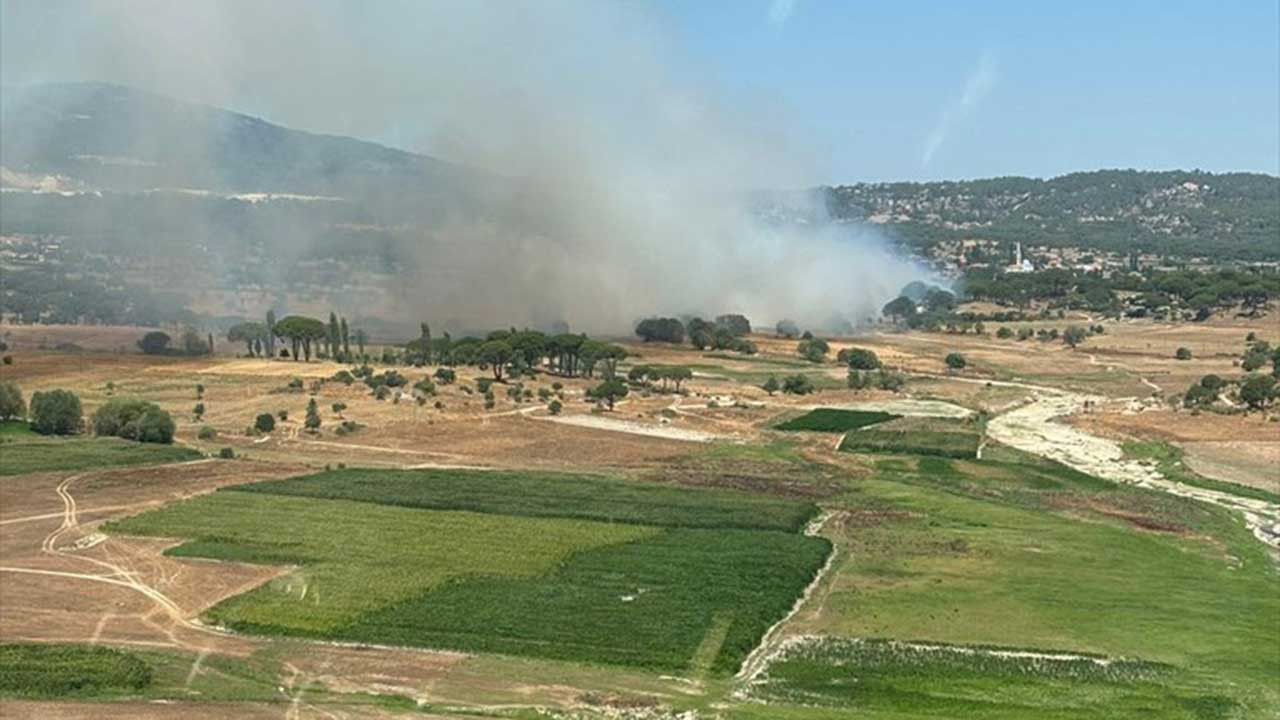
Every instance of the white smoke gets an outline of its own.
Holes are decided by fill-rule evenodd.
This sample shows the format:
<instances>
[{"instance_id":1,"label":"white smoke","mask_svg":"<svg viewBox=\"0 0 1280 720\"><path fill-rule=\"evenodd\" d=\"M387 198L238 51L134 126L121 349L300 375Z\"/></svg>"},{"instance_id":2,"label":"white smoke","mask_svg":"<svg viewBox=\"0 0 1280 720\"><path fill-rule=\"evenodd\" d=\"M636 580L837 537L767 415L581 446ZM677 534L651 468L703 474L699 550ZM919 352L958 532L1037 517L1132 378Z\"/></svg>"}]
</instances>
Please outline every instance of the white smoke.
<instances>
[{"instance_id":1,"label":"white smoke","mask_svg":"<svg viewBox=\"0 0 1280 720\"><path fill-rule=\"evenodd\" d=\"M815 149L789 133L776 108L725 95L681 50L661 13L629 4L572 0L508 0L489 2L171 2L167 0L114 0L73 4L60 33L50 33L44 60L33 60L44 41L27 36L6 2L4 44L19 43L3 60L39 79L105 80L228 107L295 127L381 139L521 181L504 199L508 217L537 217L529 226L499 222L434 228L417 236L416 249L425 279L396 282L414 317L452 318L469 327L563 320L584 330L627 332L633 319L648 314L744 312L759 324L787 317L812 325L840 316L856 322L871 315L922 270L898 256L869 228L761 222L747 200L752 190L805 188L827 174ZM770 10L775 22L786 22L794 3L780 0ZM977 81L960 104L973 105L989 81Z\"/></svg>"},{"instance_id":2,"label":"white smoke","mask_svg":"<svg viewBox=\"0 0 1280 720\"><path fill-rule=\"evenodd\" d=\"M971 72L967 78L961 95L944 109L937 124L927 138L922 156L922 166L928 166L936 153L946 141L953 125L965 119L990 91L997 80L997 65L994 53L986 50L980 57L977 65Z\"/></svg>"}]
</instances>

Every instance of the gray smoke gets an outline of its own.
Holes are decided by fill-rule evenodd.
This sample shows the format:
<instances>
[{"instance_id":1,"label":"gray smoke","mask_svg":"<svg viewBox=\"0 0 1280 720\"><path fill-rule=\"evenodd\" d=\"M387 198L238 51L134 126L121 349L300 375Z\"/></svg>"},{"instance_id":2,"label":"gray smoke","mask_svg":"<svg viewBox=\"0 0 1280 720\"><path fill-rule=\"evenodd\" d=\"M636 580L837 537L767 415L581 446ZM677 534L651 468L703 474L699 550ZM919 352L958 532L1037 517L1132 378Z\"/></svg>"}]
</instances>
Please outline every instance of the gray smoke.
<instances>
[{"instance_id":1,"label":"gray smoke","mask_svg":"<svg viewBox=\"0 0 1280 720\"><path fill-rule=\"evenodd\" d=\"M926 274L893 252L872 228L825 223L820 202L788 192L789 218L761 219L761 190L804 188L827 174L817 154L790 133L771 100L724 94L704 67L686 57L659 12L625 3L542 0L489 2L169 2L165 0L107 0L99 3L4 3L2 50L7 82L92 79L119 83L258 115L290 127L373 138L511 179L495 197L501 209L485 221L461 218L403 231L423 278L393 284L407 315L451 320L464 327L566 321L576 329L626 333L635 318L650 314L743 312L759 325L786 317L814 327L839 316L857 322L871 316L905 284Z\"/></svg>"}]
</instances>

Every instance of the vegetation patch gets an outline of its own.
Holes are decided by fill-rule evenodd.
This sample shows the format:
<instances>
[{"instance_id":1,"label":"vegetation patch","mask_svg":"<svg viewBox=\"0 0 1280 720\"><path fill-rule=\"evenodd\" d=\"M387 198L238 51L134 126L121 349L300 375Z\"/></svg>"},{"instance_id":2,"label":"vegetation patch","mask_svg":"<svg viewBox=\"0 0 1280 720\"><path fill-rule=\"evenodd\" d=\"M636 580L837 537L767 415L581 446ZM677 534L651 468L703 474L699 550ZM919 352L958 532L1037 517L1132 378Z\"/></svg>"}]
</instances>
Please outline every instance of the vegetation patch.
<instances>
[{"instance_id":1,"label":"vegetation patch","mask_svg":"<svg viewBox=\"0 0 1280 720\"><path fill-rule=\"evenodd\" d=\"M913 717L1060 718L1170 717L1175 718L1227 718L1238 708L1232 700L1212 694L1180 693L1162 681L1177 672L1172 666L1138 660L1109 658L1093 655L1004 648L819 637L793 640L751 686L750 693L755 699L870 711L881 710L905 713Z\"/></svg>"},{"instance_id":2,"label":"vegetation patch","mask_svg":"<svg viewBox=\"0 0 1280 720\"><path fill-rule=\"evenodd\" d=\"M625 481L606 477L520 471L342 469L304 477L275 480L228 488L228 492L273 494L349 500L424 509L455 510L520 516L573 518L670 527L721 528L798 531L818 512L814 503L718 488L694 489L643 482Z\"/></svg>"},{"instance_id":3,"label":"vegetation patch","mask_svg":"<svg viewBox=\"0 0 1280 720\"><path fill-rule=\"evenodd\" d=\"M66 437L44 436L31 432L6 429L0 436L0 476L17 475L40 472L69 471L128 465L172 463L202 458L198 451L185 447L135 442L113 438Z\"/></svg>"},{"instance_id":4,"label":"vegetation patch","mask_svg":"<svg viewBox=\"0 0 1280 720\"><path fill-rule=\"evenodd\" d=\"M1204 477L1186 467L1182 460L1183 453L1181 449L1168 443L1156 441L1152 442L1130 442L1123 445L1124 452L1130 457L1152 461L1156 464L1162 475L1179 483L1253 499L1276 503L1280 503L1280 494L1263 489Z\"/></svg>"},{"instance_id":5,"label":"vegetation patch","mask_svg":"<svg viewBox=\"0 0 1280 720\"><path fill-rule=\"evenodd\" d=\"M981 437L975 432L950 432L867 429L849 433L842 442L839 449L846 452L865 453L891 453L923 455L962 459L975 458Z\"/></svg>"},{"instance_id":6,"label":"vegetation patch","mask_svg":"<svg viewBox=\"0 0 1280 720\"><path fill-rule=\"evenodd\" d=\"M0 644L0 695L25 698L76 697L136 693L143 690L151 683L152 673L147 663L131 653L104 647L32 644Z\"/></svg>"},{"instance_id":7,"label":"vegetation patch","mask_svg":"<svg viewBox=\"0 0 1280 720\"><path fill-rule=\"evenodd\" d=\"M880 411L858 411L827 408L818 408L798 417L783 422L775 426L776 430L791 431L805 431L841 433L889 421L902 416Z\"/></svg>"}]
</instances>

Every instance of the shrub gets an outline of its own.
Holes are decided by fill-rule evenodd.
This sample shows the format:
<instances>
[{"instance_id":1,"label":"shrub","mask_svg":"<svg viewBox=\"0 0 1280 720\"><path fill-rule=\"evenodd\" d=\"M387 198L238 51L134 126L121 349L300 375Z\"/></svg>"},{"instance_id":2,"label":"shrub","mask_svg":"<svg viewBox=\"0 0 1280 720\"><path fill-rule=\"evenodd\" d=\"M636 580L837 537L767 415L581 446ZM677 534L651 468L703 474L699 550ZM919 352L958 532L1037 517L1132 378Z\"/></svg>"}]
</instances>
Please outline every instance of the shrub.
<instances>
[{"instance_id":1,"label":"shrub","mask_svg":"<svg viewBox=\"0 0 1280 720\"><path fill-rule=\"evenodd\" d=\"M1006 339L1010 338L1014 336L1014 332L1007 326L1003 326L998 329L996 333L996 337L1000 339Z\"/></svg>"},{"instance_id":2,"label":"shrub","mask_svg":"<svg viewBox=\"0 0 1280 720\"><path fill-rule=\"evenodd\" d=\"M552 400L547 407L550 414L555 415L559 415L562 410L562 403L558 400Z\"/></svg>"},{"instance_id":3,"label":"shrub","mask_svg":"<svg viewBox=\"0 0 1280 720\"><path fill-rule=\"evenodd\" d=\"M964 369L967 365L967 360L961 353L953 352L947 355L944 360L947 367L952 370L959 370Z\"/></svg>"},{"instance_id":4,"label":"shrub","mask_svg":"<svg viewBox=\"0 0 1280 720\"><path fill-rule=\"evenodd\" d=\"M2 359L3 365L12 365L14 361L12 355L5 354Z\"/></svg>"},{"instance_id":5,"label":"shrub","mask_svg":"<svg viewBox=\"0 0 1280 720\"><path fill-rule=\"evenodd\" d=\"M797 346L797 354L810 362L819 363L823 361L829 352L829 346L827 342L820 338L808 338L799 342Z\"/></svg>"},{"instance_id":6,"label":"shrub","mask_svg":"<svg viewBox=\"0 0 1280 720\"><path fill-rule=\"evenodd\" d=\"M26 405L19 387L14 381L0 382L0 420L19 419L26 416Z\"/></svg>"},{"instance_id":7,"label":"shrub","mask_svg":"<svg viewBox=\"0 0 1280 720\"><path fill-rule=\"evenodd\" d=\"M906 384L906 378L903 373L881 370L877 378L877 384L880 389L898 393Z\"/></svg>"},{"instance_id":8,"label":"shrub","mask_svg":"<svg viewBox=\"0 0 1280 720\"><path fill-rule=\"evenodd\" d=\"M259 432L266 433L273 432L275 425L275 417L269 413L262 413L256 417L253 428Z\"/></svg>"},{"instance_id":9,"label":"shrub","mask_svg":"<svg viewBox=\"0 0 1280 720\"><path fill-rule=\"evenodd\" d=\"M780 389L781 385L775 376L771 376L762 384L761 388L767 392L771 396Z\"/></svg>"},{"instance_id":10,"label":"shrub","mask_svg":"<svg viewBox=\"0 0 1280 720\"><path fill-rule=\"evenodd\" d=\"M115 436L136 441L167 444L172 442L175 426L169 414L152 403L136 399L124 398L113 398L97 410L91 418L91 424L95 435L104 436Z\"/></svg>"},{"instance_id":11,"label":"shrub","mask_svg":"<svg viewBox=\"0 0 1280 720\"><path fill-rule=\"evenodd\" d=\"M277 411L276 416L280 421L286 421L288 418L288 413L287 409L281 409Z\"/></svg>"},{"instance_id":12,"label":"shrub","mask_svg":"<svg viewBox=\"0 0 1280 720\"><path fill-rule=\"evenodd\" d=\"M1189 360L1192 358L1192 353L1190 349L1185 347L1179 347L1175 352L1175 359L1182 361Z\"/></svg>"},{"instance_id":13,"label":"shrub","mask_svg":"<svg viewBox=\"0 0 1280 720\"><path fill-rule=\"evenodd\" d=\"M356 377L349 371L344 369L339 371L332 376L331 379L342 383L345 385L350 385L354 383Z\"/></svg>"},{"instance_id":14,"label":"shrub","mask_svg":"<svg viewBox=\"0 0 1280 720\"><path fill-rule=\"evenodd\" d=\"M146 354L157 355L166 353L171 339L169 335L160 331L153 331L145 334L137 343L140 350Z\"/></svg>"},{"instance_id":15,"label":"shrub","mask_svg":"<svg viewBox=\"0 0 1280 720\"><path fill-rule=\"evenodd\" d=\"M331 408L334 413L340 417L341 417L342 413L348 406L344 403L340 402L336 402L332 404Z\"/></svg>"},{"instance_id":16,"label":"shrub","mask_svg":"<svg viewBox=\"0 0 1280 720\"><path fill-rule=\"evenodd\" d=\"M847 387L850 389L859 390L869 388L872 382L872 377L871 373L861 370L849 369L847 377Z\"/></svg>"},{"instance_id":17,"label":"shrub","mask_svg":"<svg viewBox=\"0 0 1280 720\"><path fill-rule=\"evenodd\" d=\"M454 383L456 380L456 374L454 370L450 368L442 367L436 370L434 374L436 382L442 385L448 385Z\"/></svg>"},{"instance_id":18,"label":"shrub","mask_svg":"<svg viewBox=\"0 0 1280 720\"><path fill-rule=\"evenodd\" d=\"M862 348L850 348L842 350L838 354L838 360L848 365L851 369L858 370L872 370L877 369L882 365L874 351Z\"/></svg>"},{"instance_id":19,"label":"shrub","mask_svg":"<svg viewBox=\"0 0 1280 720\"><path fill-rule=\"evenodd\" d=\"M416 393L425 396L436 395L436 389L435 385L431 380L424 378L414 384L413 389Z\"/></svg>"},{"instance_id":20,"label":"shrub","mask_svg":"<svg viewBox=\"0 0 1280 720\"><path fill-rule=\"evenodd\" d=\"M235 454L233 448L229 447L222 447L218 453L218 457L222 459L235 459Z\"/></svg>"},{"instance_id":21,"label":"shrub","mask_svg":"<svg viewBox=\"0 0 1280 720\"><path fill-rule=\"evenodd\" d=\"M216 429L210 426L202 426L198 432L197 437L201 440L209 440L214 439L217 435Z\"/></svg>"},{"instance_id":22,"label":"shrub","mask_svg":"<svg viewBox=\"0 0 1280 720\"><path fill-rule=\"evenodd\" d=\"M67 435L80 431L83 422L81 404L78 397L69 391L60 389L34 393L31 397L30 412L32 429L40 434Z\"/></svg>"},{"instance_id":23,"label":"shrub","mask_svg":"<svg viewBox=\"0 0 1280 720\"><path fill-rule=\"evenodd\" d=\"M196 403L193 409L193 414L197 422L201 420L205 411L205 407L203 403Z\"/></svg>"},{"instance_id":24,"label":"shrub","mask_svg":"<svg viewBox=\"0 0 1280 720\"><path fill-rule=\"evenodd\" d=\"M783 392L789 394L803 395L812 393L816 390L811 381L807 376L801 374L797 374L786 377L783 381L782 386Z\"/></svg>"}]
</instances>

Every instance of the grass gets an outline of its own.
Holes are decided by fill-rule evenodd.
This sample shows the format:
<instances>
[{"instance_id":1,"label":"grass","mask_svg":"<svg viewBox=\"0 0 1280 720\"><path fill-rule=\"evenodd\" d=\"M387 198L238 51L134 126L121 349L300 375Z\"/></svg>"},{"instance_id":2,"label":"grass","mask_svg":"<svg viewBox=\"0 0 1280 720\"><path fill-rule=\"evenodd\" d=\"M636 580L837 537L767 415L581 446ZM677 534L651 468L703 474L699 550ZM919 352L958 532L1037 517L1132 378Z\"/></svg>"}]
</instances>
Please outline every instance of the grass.
<instances>
[{"instance_id":1,"label":"grass","mask_svg":"<svg viewBox=\"0 0 1280 720\"><path fill-rule=\"evenodd\" d=\"M701 664L720 674L732 674L766 629L785 614L800 591L823 564L831 546L825 540L784 533L731 530L669 529L642 540L577 553L552 574L523 578L485 576L452 583L370 615L342 632L343 637L364 642L417 645L646 667L661 671L688 673Z\"/></svg>"},{"instance_id":2,"label":"grass","mask_svg":"<svg viewBox=\"0 0 1280 720\"><path fill-rule=\"evenodd\" d=\"M895 414L877 411L857 411L828 408L818 408L798 417L790 419L775 426L774 429L785 431L808 431L838 433L845 432L881 423L901 417Z\"/></svg>"},{"instance_id":3,"label":"grass","mask_svg":"<svg viewBox=\"0 0 1280 720\"><path fill-rule=\"evenodd\" d=\"M818 638L792 645L750 691L757 700L823 705L855 712L882 710L919 717L1046 718L1228 718L1237 710L1236 703L1220 695L1177 691L1164 682L1176 672L1168 666L1138 660L1091 657L1029 657L1017 649L899 643L891 641Z\"/></svg>"},{"instance_id":4,"label":"grass","mask_svg":"<svg viewBox=\"0 0 1280 720\"><path fill-rule=\"evenodd\" d=\"M560 517L672 527L721 528L798 531L818 512L813 503L716 488L698 489L593 476L523 471L425 470L404 471L349 469L235 487L233 491L351 500L415 508L467 511L531 517Z\"/></svg>"},{"instance_id":5,"label":"grass","mask_svg":"<svg viewBox=\"0 0 1280 720\"><path fill-rule=\"evenodd\" d=\"M684 489L601 479L510 473L360 471L323 474L286 486L274 481L212 493L104 526L106 532L191 539L171 550L170 555L300 566L261 587L218 604L206 613L211 622L244 632L358 642L490 652L584 662L619 664L676 672L732 673L770 624L782 617L830 553L830 542L794 533L735 527L755 512L758 526L790 528L796 519L808 517L809 503L762 498L733 491ZM481 507L483 512L423 508L426 505ZM581 519L584 514L613 519L622 513L623 523ZM640 525L634 520L651 517L664 525ZM553 511L575 517L546 517Z\"/></svg>"},{"instance_id":6,"label":"grass","mask_svg":"<svg viewBox=\"0 0 1280 720\"><path fill-rule=\"evenodd\" d=\"M1266 551L1230 511L1166 494L1108 483L1043 460L1029 460L1009 450L997 461L956 461L933 457L883 458L843 501L852 509L846 522L827 525L840 551L833 577L825 584L820 611L798 615L794 632L848 637L916 639L934 643L1028 647L1140 659L1172 668L1155 686L1119 685L1101 677L1071 681L1030 676L1007 695L986 675L955 669L895 667L878 683L864 684L849 717L969 716L974 717L1271 717L1280 711L1280 669L1275 620L1280 614L1280 574ZM806 672L807 702L831 704L829 693L847 692L850 686ZM810 715L769 705L772 714L740 713L744 717L834 717L836 710Z\"/></svg>"},{"instance_id":7,"label":"grass","mask_svg":"<svg viewBox=\"0 0 1280 720\"><path fill-rule=\"evenodd\" d=\"M509 517L463 512L431 512L372 503L221 491L105 525L105 532L191 539L170 551L170 555L255 563L300 565L300 569L213 607L209 619L232 628L256 633L326 637L370 611L419 595L432 588L473 574L520 578L551 572L576 551L638 539L658 533L653 528L563 519Z\"/></svg>"},{"instance_id":8,"label":"grass","mask_svg":"<svg viewBox=\"0 0 1280 720\"><path fill-rule=\"evenodd\" d=\"M148 664L134 654L109 648L68 645L0 644L0 696L31 698L60 698L128 694L137 694L152 682L152 672Z\"/></svg>"},{"instance_id":9,"label":"grass","mask_svg":"<svg viewBox=\"0 0 1280 720\"><path fill-rule=\"evenodd\" d=\"M921 455L963 459L975 457L981 438L977 432L955 432L866 429L848 433L838 448L844 452L867 453L891 453Z\"/></svg>"},{"instance_id":10,"label":"grass","mask_svg":"<svg viewBox=\"0 0 1280 720\"><path fill-rule=\"evenodd\" d=\"M40 472L69 471L116 466L171 463L196 459L203 457L198 451L180 446L133 442L117 438L80 436L64 437L45 436L13 427L9 422L0 433L0 476L17 475Z\"/></svg>"},{"instance_id":11,"label":"grass","mask_svg":"<svg viewBox=\"0 0 1280 720\"><path fill-rule=\"evenodd\" d=\"M1253 499L1276 503L1280 503L1280 494L1263 489L1205 477L1194 472L1185 466L1182 459L1183 453L1180 448L1165 442L1152 441L1150 442L1128 442L1124 444L1123 449L1126 455L1136 459L1153 461L1163 476L1179 483Z\"/></svg>"}]
</instances>

